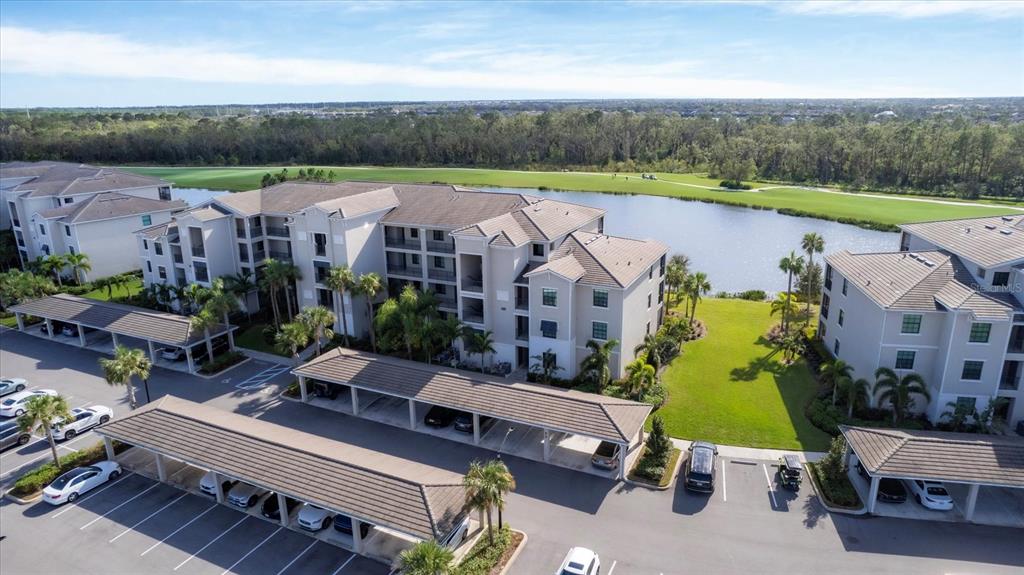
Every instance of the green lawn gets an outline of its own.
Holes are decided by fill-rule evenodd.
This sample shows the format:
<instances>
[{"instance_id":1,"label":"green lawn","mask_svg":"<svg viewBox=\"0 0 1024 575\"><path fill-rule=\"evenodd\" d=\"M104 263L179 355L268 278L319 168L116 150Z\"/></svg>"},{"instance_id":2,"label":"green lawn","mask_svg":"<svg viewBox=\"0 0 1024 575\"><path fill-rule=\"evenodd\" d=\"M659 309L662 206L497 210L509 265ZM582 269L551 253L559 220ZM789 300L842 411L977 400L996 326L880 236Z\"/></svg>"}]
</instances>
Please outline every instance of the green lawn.
<instances>
[{"instance_id":1,"label":"green lawn","mask_svg":"<svg viewBox=\"0 0 1024 575\"><path fill-rule=\"evenodd\" d=\"M255 323L238 333L234 337L237 346L266 353L288 357L288 354L280 353L274 345L266 343L263 335L263 331L267 324L263 323Z\"/></svg>"},{"instance_id":2,"label":"green lawn","mask_svg":"<svg viewBox=\"0 0 1024 575\"><path fill-rule=\"evenodd\" d=\"M815 394L816 385L806 365L801 361L787 367L781 364L781 357L764 343L763 336L778 318L769 316L769 304L742 300L708 298L699 304L697 314L707 325L708 335L701 340L684 344L683 353L664 371L663 380L669 392L669 402L659 411L671 436L740 446L821 451L828 449L830 437L812 425L804 416L804 407Z\"/></svg>"},{"instance_id":3,"label":"green lawn","mask_svg":"<svg viewBox=\"0 0 1024 575\"><path fill-rule=\"evenodd\" d=\"M708 200L765 207L775 209L786 208L805 211L830 218L852 218L890 225L909 222L1016 213L1014 210L987 204L963 202L953 205L829 193L795 188L777 188L761 192L709 190L699 186L717 186L719 182L696 174L658 174L659 180L641 180L638 174L620 174L614 177L609 173L519 171L453 168L411 168L339 167L321 166L326 170L334 170L336 179L411 182L441 182L471 186L488 186L534 188L545 187L553 189L654 195ZM263 173L280 171L281 167L231 168L127 167L132 172L164 178L181 187L197 187L238 191L258 188ZM296 174L301 167L289 167L289 173ZM769 185L750 182L754 186Z\"/></svg>"},{"instance_id":4,"label":"green lawn","mask_svg":"<svg viewBox=\"0 0 1024 575\"><path fill-rule=\"evenodd\" d=\"M101 288L85 293L83 297L97 300L106 301L112 299L115 301L129 296L139 294L143 286L143 282L141 278L137 278L123 287L119 286L115 287L112 291L112 298L108 296L106 288Z\"/></svg>"}]
</instances>

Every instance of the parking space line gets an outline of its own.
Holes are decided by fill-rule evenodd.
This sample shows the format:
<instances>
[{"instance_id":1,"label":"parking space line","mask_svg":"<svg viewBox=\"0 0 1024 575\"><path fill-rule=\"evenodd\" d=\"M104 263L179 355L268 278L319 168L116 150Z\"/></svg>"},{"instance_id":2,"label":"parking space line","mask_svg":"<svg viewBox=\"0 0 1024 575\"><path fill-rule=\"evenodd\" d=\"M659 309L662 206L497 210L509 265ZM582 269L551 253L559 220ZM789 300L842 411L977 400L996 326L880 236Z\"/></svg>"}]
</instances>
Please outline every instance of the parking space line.
<instances>
[{"instance_id":1,"label":"parking space line","mask_svg":"<svg viewBox=\"0 0 1024 575\"><path fill-rule=\"evenodd\" d=\"M726 470L727 466L725 461L723 458L722 463L722 491L723 501L726 502L727 500L727 487Z\"/></svg>"},{"instance_id":2,"label":"parking space line","mask_svg":"<svg viewBox=\"0 0 1024 575\"><path fill-rule=\"evenodd\" d=\"M95 518L81 527L80 530L83 530L120 508L148 492L163 484L160 483L155 483L155 484L136 495L118 505L112 509Z\"/></svg>"},{"instance_id":3,"label":"parking space line","mask_svg":"<svg viewBox=\"0 0 1024 575\"><path fill-rule=\"evenodd\" d=\"M357 555L353 554L331 575L336 575L342 571L356 556Z\"/></svg>"},{"instance_id":4,"label":"parking space line","mask_svg":"<svg viewBox=\"0 0 1024 575\"><path fill-rule=\"evenodd\" d=\"M771 497L773 508L777 507L777 504L773 488L766 464L762 464L762 465L766 479L767 486Z\"/></svg>"},{"instance_id":5,"label":"parking space line","mask_svg":"<svg viewBox=\"0 0 1024 575\"><path fill-rule=\"evenodd\" d=\"M264 386L269 380L290 370L292 367L285 365L283 366L279 365L270 367L258 373L251 376L247 379L235 385L236 388L246 390L253 389L257 389Z\"/></svg>"},{"instance_id":6,"label":"parking space line","mask_svg":"<svg viewBox=\"0 0 1024 575\"><path fill-rule=\"evenodd\" d=\"M617 564L617 563L618 562L613 560L613 562L608 572L608 575L612 575Z\"/></svg>"},{"instance_id":7,"label":"parking space line","mask_svg":"<svg viewBox=\"0 0 1024 575\"><path fill-rule=\"evenodd\" d=\"M204 516L218 506L216 502L201 513L176 529L171 533L159 541L148 548L140 554L140 557L145 555L149 552L157 547L173 536Z\"/></svg>"},{"instance_id":8,"label":"parking space line","mask_svg":"<svg viewBox=\"0 0 1024 575\"><path fill-rule=\"evenodd\" d=\"M108 543L112 543L138 526L161 512L188 495L190 494L186 492L181 495L143 519L134 524L113 538L108 541Z\"/></svg>"},{"instance_id":9,"label":"parking space line","mask_svg":"<svg viewBox=\"0 0 1024 575\"><path fill-rule=\"evenodd\" d=\"M203 551L250 517L250 516L244 513L242 519L223 532L187 558L176 566L172 571L176 571L197 555Z\"/></svg>"},{"instance_id":10,"label":"parking space line","mask_svg":"<svg viewBox=\"0 0 1024 575\"><path fill-rule=\"evenodd\" d=\"M96 495L100 492L122 481L126 478L134 474L134 472L128 472L116 480L90 493L85 497L79 499L77 503L69 504L62 510L50 517L56 518L73 509L80 505L84 501Z\"/></svg>"},{"instance_id":11,"label":"parking space line","mask_svg":"<svg viewBox=\"0 0 1024 575\"><path fill-rule=\"evenodd\" d=\"M274 532L269 535L229 567L222 572L221 575L227 575L236 566L261 547L263 545L283 529L285 527L278 527Z\"/></svg>"},{"instance_id":12,"label":"parking space line","mask_svg":"<svg viewBox=\"0 0 1024 575\"><path fill-rule=\"evenodd\" d=\"M292 565L301 557L313 547L319 540L314 538L314 541L306 548L301 552L279 571L276 575L281 575Z\"/></svg>"}]
</instances>

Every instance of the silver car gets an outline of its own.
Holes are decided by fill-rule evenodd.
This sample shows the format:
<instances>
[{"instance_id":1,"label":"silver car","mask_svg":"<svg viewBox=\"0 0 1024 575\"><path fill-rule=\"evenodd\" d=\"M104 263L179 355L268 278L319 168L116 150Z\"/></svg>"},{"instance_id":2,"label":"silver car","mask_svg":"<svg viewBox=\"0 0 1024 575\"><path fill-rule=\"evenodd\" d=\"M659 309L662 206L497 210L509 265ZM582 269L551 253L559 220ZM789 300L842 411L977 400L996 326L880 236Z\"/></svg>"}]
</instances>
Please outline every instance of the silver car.
<instances>
[{"instance_id":1,"label":"silver car","mask_svg":"<svg viewBox=\"0 0 1024 575\"><path fill-rule=\"evenodd\" d=\"M5 378L0 380L0 396L4 396L23 391L27 385L27 381L22 378Z\"/></svg>"},{"instance_id":2,"label":"silver car","mask_svg":"<svg viewBox=\"0 0 1024 575\"><path fill-rule=\"evenodd\" d=\"M268 491L244 482L240 482L231 489L227 497L228 502L239 507L244 508L251 507L256 504L261 497L268 493Z\"/></svg>"},{"instance_id":3,"label":"silver car","mask_svg":"<svg viewBox=\"0 0 1024 575\"><path fill-rule=\"evenodd\" d=\"M56 439L70 440L79 434L99 425L106 423L113 417L113 411L108 407L96 405L86 408L76 408L71 411L71 418L56 423L52 426L53 434Z\"/></svg>"}]
</instances>

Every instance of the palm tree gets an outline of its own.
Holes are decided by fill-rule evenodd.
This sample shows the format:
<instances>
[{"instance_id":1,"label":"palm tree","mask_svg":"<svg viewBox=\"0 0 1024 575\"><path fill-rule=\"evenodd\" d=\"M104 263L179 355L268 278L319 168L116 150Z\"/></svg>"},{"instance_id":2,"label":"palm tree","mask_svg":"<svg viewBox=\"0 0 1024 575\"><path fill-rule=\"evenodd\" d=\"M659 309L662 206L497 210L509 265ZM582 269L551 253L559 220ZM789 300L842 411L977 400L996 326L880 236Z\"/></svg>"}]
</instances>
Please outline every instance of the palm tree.
<instances>
[{"instance_id":1,"label":"palm tree","mask_svg":"<svg viewBox=\"0 0 1024 575\"><path fill-rule=\"evenodd\" d=\"M596 384L599 392L603 391L611 379L610 361L615 348L619 345L619 340L612 339L602 343L594 340L590 340L586 343L586 347L592 352L580 363L580 370L583 373Z\"/></svg>"},{"instance_id":2,"label":"palm tree","mask_svg":"<svg viewBox=\"0 0 1024 575\"><path fill-rule=\"evenodd\" d=\"M658 338L656 334L647 333L641 343L634 348L635 357L638 357L642 354L646 355L646 360L656 371L660 368L661 358L658 352Z\"/></svg>"},{"instance_id":3,"label":"palm tree","mask_svg":"<svg viewBox=\"0 0 1024 575\"><path fill-rule=\"evenodd\" d=\"M847 417L852 418L854 408L858 405L865 403L868 399L869 395L870 384L866 379L860 378L853 380L849 377L845 377L840 380L840 386L847 404Z\"/></svg>"},{"instance_id":4,"label":"palm tree","mask_svg":"<svg viewBox=\"0 0 1024 575\"><path fill-rule=\"evenodd\" d=\"M669 288L674 297L675 304L678 304L680 290L683 286L687 277L689 268L689 257L683 254L674 254L670 259L666 271L665 283Z\"/></svg>"},{"instance_id":5,"label":"palm tree","mask_svg":"<svg viewBox=\"0 0 1024 575\"><path fill-rule=\"evenodd\" d=\"M322 343L323 340L329 340L333 338L334 334L330 326L333 326L336 318L333 312L325 306L318 305L306 308L298 317L298 321L306 325L309 331L313 336L317 356L321 355Z\"/></svg>"},{"instance_id":6,"label":"palm tree","mask_svg":"<svg viewBox=\"0 0 1024 575\"><path fill-rule=\"evenodd\" d=\"M801 336L794 334L786 334L779 343L779 348L783 354L783 359L785 364L790 364L795 360L797 356L804 352L804 343Z\"/></svg>"},{"instance_id":7,"label":"palm tree","mask_svg":"<svg viewBox=\"0 0 1024 575\"><path fill-rule=\"evenodd\" d=\"M298 300L298 294L295 290L294 301L295 304L293 312L292 301L292 293L296 288L296 283L302 280L301 270L296 265L289 263L284 263L284 275L285 279L284 292L288 313L289 321L298 313L300 308Z\"/></svg>"},{"instance_id":8,"label":"palm tree","mask_svg":"<svg viewBox=\"0 0 1024 575\"><path fill-rule=\"evenodd\" d=\"M372 350L376 353L377 349L376 335L373 323L374 318L373 309L373 303L375 298L383 289L383 285L381 277L375 271L359 276L357 289L358 293L366 298L367 314L369 321L369 330Z\"/></svg>"},{"instance_id":9,"label":"palm tree","mask_svg":"<svg viewBox=\"0 0 1024 575\"><path fill-rule=\"evenodd\" d=\"M466 332L463 335L467 354L471 356L475 354L481 354L481 372L486 364L486 358L488 353L495 353L493 332L489 330L485 331L480 331L470 328L466 328Z\"/></svg>"},{"instance_id":10,"label":"palm tree","mask_svg":"<svg viewBox=\"0 0 1024 575\"><path fill-rule=\"evenodd\" d=\"M796 256L795 251L791 251L790 255L781 259L779 263L779 269L788 274L788 286L786 294L787 299L791 298L793 275L801 273L803 267L804 261L802 256ZM784 332L788 331L788 317L787 313L783 313L782 320L782 328Z\"/></svg>"},{"instance_id":11,"label":"palm tree","mask_svg":"<svg viewBox=\"0 0 1024 575\"><path fill-rule=\"evenodd\" d=\"M251 311L248 304L248 294L257 289L257 284L252 280L253 276L252 272L247 271L238 274L228 275L223 277L223 289L236 297L239 301L243 303L247 317L251 319Z\"/></svg>"},{"instance_id":12,"label":"palm tree","mask_svg":"<svg viewBox=\"0 0 1024 575\"><path fill-rule=\"evenodd\" d=\"M67 263L63 255L51 254L42 259L42 268L54 275L58 283L58 287L62 287L62 283L61 272Z\"/></svg>"},{"instance_id":13,"label":"palm tree","mask_svg":"<svg viewBox=\"0 0 1024 575\"><path fill-rule=\"evenodd\" d=\"M204 308L190 318L190 328L194 330L203 330L207 352L207 361L212 361L214 357L212 342L210 335L210 328L216 326L218 322L217 316L208 308Z\"/></svg>"},{"instance_id":14,"label":"palm tree","mask_svg":"<svg viewBox=\"0 0 1024 575\"><path fill-rule=\"evenodd\" d=\"M399 558L399 563L402 573L408 575L449 575L454 572L454 552L433 540L426 540L418 543L412 547L401 551Z\"/></svg>"},{"instance_id":15,"label":"palm tree","mask_svg":"<svg viewBox=\"0 0 1024 575\"><path fill-rule=\"evenodd\" d=\"M501 525L500 515L504 507L504 495L516 488L515 480L502 460L491 460L485 464L478 461L471 462L470 467L463 479L463 484L466 490L467 502L471 508L484 511L486 515L489 541L493 544L492 508L497 507L499 514L499 529Z\"/></svg>"},{"instance_id":16,"label":"palm tree","mask_svg":"<svg viewBox=\"0 0 1024 575\"><path fill-rule=\"evenodd\" d=\"M200 307L207 297L207 288L197 283L193 283L182 287L179 291L179 301L181 305L183 313L193 312Z\"/></svg>"},{"instance_id":17,"label":"palm tree","mask_svg":"<svg viewBox=\"0 0 1024 575\"><path fill-rule=\"evenodd\" d=\"M88 272L92 270L88 255L83 253L70 253L63 256L66 264L71 267L72 274L76 282L80 285L86 280L79 272Z\"/></svg>"},{"instance_id":18,"label":"palm tree","mask_svg":"<svg viewBox=\"0 0 1024 575\"><path fill-rule=\"evenodd\" d=\"M330 267L325 283L330 290L337 292L341 305L341 314L343 331L343 335L345 346L349 347L349 330L347 322L347 305L345 302L345 296L347 292L351 292L356 286L356 281L354 272L346 265Z\"/></svg>"},{"instance_id":19,"label":"palm tree","mask_svg":"<svg viewBox=\"0 0 1024 575\"><path fill-rule=\"evenodd\" d=\"M454 345L455 340L463 336L465 327L459 319L453 315L448 315L445 319L432 322L431 326L433 334L437 341L442 347L447 348Z\"/></svg>"},{"instance_id":20,"label":"palm tree","mask_svg":"<svg viewBox=\"0 0 1024 575\"><path fill-rule=\"evenodd\" d=\"M819 371L822 380L832 386L832 405L836 404L838 393L838 388L840 380L844 378L852 378L853 367L840 359L836 359L825 363L820 366Z\"/></svg>"},{"instance_id":21,"label":"palm tree","mask_svg":"<svg viewBox=\"0 0 1024 575\"><path fill-rule=\"evenodd\" d=\"M890 368L880 367L875 372L876 381L873 391L879 402L889 401L893 408L893 419L895 426L900 423L908 410L915 404L911 395L919 395L925 398L926 402L930 402L931 397L923 378L918 373L910 373L901 377Z\"/></svg>"},{"instance_id":22,"label":"palm tree","mask_svg":"<svg viewBox=\"0 0 1024 575\"><path fill-rule=\"evenodd\" d=\"M784 323L786 317L791 316L798 312L798 307L789 296L789 294L779 293L771 303L770 311L770 315L781 314ZM785 324L783 323L783 330L785 333Z\"/></svg>"},{"instance_id":23,"label":"palm tree","mask_svg":"<svg viewBox=\"0 0 1024 575\"><path fill-rule=\"evenodd\" d=\"M625 382L627 394L639 401L643 396L656 382L656 374L655 369L642 358L638 358L626 366L627 376Z\"/></svg>"},{"instance_id":24,"label":"palm tree","mask_svg":"<svg viewBox=\"0 0 1024 575\"><path fill-rule=\"evenodd\" d=\"M800 245L807 255L807 267L812 268L814 263L813 259L815 253L824 253L825 242L822 236L815 232L811 232L804 234ZM810 308L812 295L810 292L810 288L813 282L807 280L806 285L807 292L805 294L806 301L805 320L805 327L810 324Z\"/></svg>"},{"instance_id":25,"label":"palm tree","mask_svg":"<svg viewBox=\"0 0 1024 575\"><path fill-rule=\"evenodd\" d=\"M300 360L299 352L309 344L311 337L309 327L303 323L299 322L291 322L282 325L275 337L275 342L279 350L285 353L289 353L298 368Z\"/></svg>"},{"instance_id":26,"label":"palm tree","mask_svg":"<svg viewBox=\"0 0 1024 575\"><path fill-rule=\"evenodd\" d=\"M99 362L107 382L111 385L126 385L127 396L130 409L134 410L137 406L134 387L131 381L132 377L137 376L142 380L144 385L147 389L147 402L148 400L148 379L152 365L150 361L142 350L119 345L114 350L113 359L101 358Z\"/></svg>"},{"instance_id":27,"label":"palm tree","mask_svg":"<svg viewBox=\"0 0 1024 575\"><path fill-rule=\"evenodd\" d=\"M230 313L239 309L239 305L237 296L225 288L225 282L222 278L218 278L213 281L211 289L207 291L204 306L213 316L220 316L223 320L223 325L227 328L230 324L229 317ZM227 333L231 348L234 348L234 341L230 328Z\"/></svg>"},{"instance_id":28,"label":"palm tree","mask_svg":"<svg viewBox=\"0 0 1024 575\"><path fill-rule=\"evenodd\" d=\"M540 382L548 386L554 377L554 374L563 369L562 367L557 364L557 358L550 348L544 352L530 357L536 362L530 365L529 371L539 376Z\"/></svg>"},{"instance_id":29,"label":"palm tree","mask_svg":"<svg viewBox=\"0 0 1024 575\"><path fill-rule=\"evenodd\" d=\"M44 433L50 446L55 466L60 467L60 463L52 428L53 424L60 421L71 419L71 412L67 400L62 396L39 395L31 398L26 404L25 412L18 420L18 425L22 431L32 433Z\"/></svg>"},{"instance_id":30,"label":"palm tree","mask_svg":"<svg viewBox=\"0 0 1024 575\"><path fill-rule=\"evenodd\" d=\"M692 309L690 319L691 325L695 319L695 314L698 303L702 295L705 295L711 291L712 286L708 280L707 275L703 272L695 272L690 278L691 283L689 296Z\"/></svg>"},{"instance_id":31,"label":"palm tree","mask_svg":"<svg viewBox=\"0 0 1024 575\"><path fill-rule=\"evenodd\" d=\"M274 323L276 327L280 327L281 323L281 316L279 302L280 290L287 285L288 264L272 258L267 258L263 270L263 277L260 281L260 286L267 294L271 302L271 306L274 318Z\"/></svg>"}]
</instances>

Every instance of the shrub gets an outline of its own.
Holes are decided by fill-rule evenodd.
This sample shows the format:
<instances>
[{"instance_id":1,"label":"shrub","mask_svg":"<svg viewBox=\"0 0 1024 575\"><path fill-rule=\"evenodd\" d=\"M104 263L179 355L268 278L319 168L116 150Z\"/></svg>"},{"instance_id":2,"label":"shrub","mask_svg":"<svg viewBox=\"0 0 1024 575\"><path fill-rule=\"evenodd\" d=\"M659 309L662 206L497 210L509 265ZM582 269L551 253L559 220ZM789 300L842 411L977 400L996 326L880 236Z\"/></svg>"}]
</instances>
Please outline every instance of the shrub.
<instances>
[{"instance_id":1,"label":"shrub","mask_svg":"<svg viewBox=\"0 0 1024 575\"><path fill-rule=\"evenodd\" d=\"M735 190L748 190L752 187L737 180L724 180L720 182L719 186L723 188Z\"/></svg>"},{"instance_id":2,"label":"shrub","mask_svg":"<svg viewBox=\"0 0 1024 575\"><path fill-rule=\"evenodd\" d=\"M511 555L514 550L520 543L522 535L518 533L513 533L506 523L500 530L496 528L493 545L486 536L482 537L466 555L460 563L452 571L453 575L486 575L499 572Z\"/></svg>"},{"instance_id":3,"label":"shrub","mask_svg":"<svg viewBox=\"0 0 1024 575\"><path fill-rule=\"evenodd\" d=\"M207 374L212 374L223 370L244 360L246 356L240 352L232 350L224 353L205 363L199 369L200 373Z\"/></svg>"},{"instance_id":4,"label":"shrub","mask_svg":"<svg viewBox=\"0 0 1024 575\"><path fill-rule=\"evenodd\" d=\"M647 403L653 405L655 410L661 407L666 403L668 395L667 390L661 383L657 383L653 386L645 393L641 399L643 403Z\"/></svg>"},{"instance_id":5,"label":"shrub","mask_svg":"<svg viewBox=\"0 0 1024 575\"><path fill-rule=\"evenodd\" d=\"M663 419L660 415L655 415L652 419L651 426L651 430L646 440L645 445L647 449L647 454L652 461L659 462L662 466L666 463L672 447L672 444L665 430Z\"/></svg>"},{"instance_id":6,"label":"shrub","mask_svg":"<svg viewBox=\"0 0 1024 575\"><path fill-rule=\"evenodd\" d=\"M283 393L286 397L297 398L301 397L301 394L298 381L293 381L285 390Z\"/></svg>"},{"instance_id":7,"label":"shrub","mask_svg":"<svg viewBox=\"0 0 1024 575\"><path fill-rule=\"evenodd\" d=\"M40 491L60 475L65 472L76 467L92 464L106 459L105 445L101 442L90 447L70 453L60 457L60 466L58 467L51 461L27 473L18 479L11 491L13 495L20 497L31 496ZM128 449L129 445L114 441L113 444L115 453L120 453Z\"/></svg>"}]
</instances>

